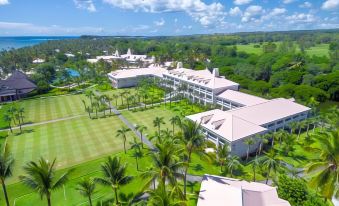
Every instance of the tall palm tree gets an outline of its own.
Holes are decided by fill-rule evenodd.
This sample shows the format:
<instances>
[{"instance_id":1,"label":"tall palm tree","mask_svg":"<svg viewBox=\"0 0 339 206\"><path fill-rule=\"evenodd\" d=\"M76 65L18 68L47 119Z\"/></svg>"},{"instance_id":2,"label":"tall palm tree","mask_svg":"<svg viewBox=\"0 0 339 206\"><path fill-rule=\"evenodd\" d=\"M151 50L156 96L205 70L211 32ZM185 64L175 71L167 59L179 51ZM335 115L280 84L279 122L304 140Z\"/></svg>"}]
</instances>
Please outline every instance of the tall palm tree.
<instances>
[{"instance_id":1,"label":"tall palm tree","mask_svg":"<svg viewBox=\"0 0 339 206\"><path fill-rule=\"evenodd\" d=\"M191 160L191 156L193 152L193 151L197 151L201 154L203 154L205 143L205 139L203 134L201 133L200 128L200 124L196 122L190 121L184 121L182 125L183 132L182 137L182 142L184 146L186 153L185 151L184 159L186 163L184 173L184 194L186 198L186 187L187 179L186 179L189 166Z\"/></svg>"},{"instance_id":2,"label":"tall palm tree","mask_svg":"<svg viewBox=\"0 0 339 206\"><path fill-rule=\"evenodd\" d=\"M256 180L256 172L257 166L258 168L261 164L259 159L257 156L251 161L250 162L252 168L253 174L253 182L257 181Z\"/></svg>"},{"instance_id":3,"label":"tall palm tree","mask_svg":"<svg viewBox=\"0 0 339 206\"><path fill-rule=\"evenodd\" d=\"M153 206L182 206L187 205L185 201L184 202L184 197L178 186L174 186L170 191L167 191L165 185L162 183L160 183L157 188L158 189L146 191L150 195L149 200L146 205Z\"/></svg>"},{"instance_id":4,"label":"tall palm tree","mask_svg":"<svg viewBox=\"0 0 339 206\"><path fill-rule=\"evenodd\" d=\"M119 157L108 157L107 161L102 164L101 167L103 175L103 177L99 177L95 178L95 181L105 186L109 186L112 188L115 195L115 201L116 205L120 205L119 199L118 196L118 191L120 187L129 183L130 183L133 178L132 176L129 176L125 173L127 173L127 165L122 165L122 164Z\"/></svg>"},{"instance_id":5,"label":"tall palm tree","mask_svg":"<svg viewBox=\"0 0 339 206\"><path fill-rule=\"evenodd\" d=\"M228 144L219 144L216 153L217 160L220 165L220 171L223 172L223 168L224 168L226 161L227 163L227 158L229 157L230 153L230 148Z\"/></svg>"},{"instance_id":6,"label":"tall palm tree","mask_svg":"<svg viewBox=\"0 0 339 206\"><path fill-rule=\"evenodd\" d=\"M93 100L94 92L91 90L86 90L85 95L87 97L90 99L91 106L93 107Z\"/></svg>"},{"instance_id":7,"label":"tall palm tree","mask_svg":"<svg viewBox=\"0 0 339 206\"><path fill-rule=\"evenodd\" d=\"M140 136L140 140L142 148L143 148L143 133L146 129L147 131L147 127L143 125L138 125L135 127L138 132L139 130Z\"/></svg>"},{"instance_id":8,"label":"tall palm tree","mask_svg":"<svg viewBox=\"0 0 339 206\"><path fill-rule=\"evenodd\" d=\"M7 178L12 176L12 172L14 163L14 159L9 149L9 147L7 143L3 144L5 145L2 145L0 153L0 177L1 183L3 190L6 202L6 204L7 206L11 205L9 203L7 191L5 181Z\"/></svg>"},{"instance_id":9,"label":"tall palm tree","mask_svg":"<svg viewBox=\"0 0 339 206\"><path fill-rule=\"evenodd\" d=\"M170 118L170 122L172 125L172 131L174 137L175 131L175 125L178 125L180 122L181 121L179 116L175 115L177 116L174 116Z\"/></svg>"},{"instance_id":10,"label":"tall palm tree","mask_svg":"<svg viewBox=\"0 0 339 206\"><path fill-rule=\"evenodd\" d=\"M121 127L121 128L117 130L117 135L115 136L123 138L124 146L124 151L126 155L126 141L127 137L126 136L129 131L131 131L130 129L124 126Z\"/></svg>"},{"instance_id":11,"label":"tall palm tree","mask_svg":"<svg viewBox=\"0 0 339 206\"><path fill-rule=\"evenodd\" d=\"M77 185L76 190L78 190L82 196L87 197L89 202L89 205L92 206L92 197L95 192L96 186L95 181L91 178L85 178L78 182Z\"/></svg>"},{"instance_id":12,"label":"tall palm tree","mask_svg":"<svg viewBox=\"0 0 339 206\"><path fill-rule=\"evenodd\" d=\"M161 125L164 124L165 124L164 119L164 117L156 117L153 121L154 128L155 127L159 128L158 129L158 133L160 134Z\"/></svg>"},{"instance_id":13,"label":"tall palm tree","mask_svg":"<svg viewBox=\"0 0 339 206\"><path fill-rule=\"evenodd\" d=\"M51 206L51 198L52 192L62 187L68 180L69 174L71 170L67 171L58 178L56 178L56 173L55 166L56 158L51 162L49 162L42 157L37 163L32 161L28 163L24 167L24 171L28 174L26 175L19 176L20 180L27 186L36 191L40 194L41 198L45 197L47 198L48 206Z\"/></svg>"},{"instance_id":14,"label":"tall palm tree","mask_svg":"<svg viewBox=\"0 0 339 206\"><path fill-rule=\"evenodd\" d=\"M182 169L185 163L180 161L179 155L183 152L183 149L180 149L179 145L172 141L166 140L161 144L155 144L155 151L150 154L153 164L152 168L146 171L142 174L142 178L150 179L146 185L147 188L155 179L158 179L161 185L162 184L165 186L166 181L168 181L170 185L175 186L177 183L177 177L179 173L179 169Z\"/></svg>"},{"instance_id":15,"label":"tall palm tree","mask_svg":"<svg viewBox=\"0 0 339 206\"><path fill-rule=\"evenodd\" d=\"M244 140L244 142L247 146L247 150L246 161L248 161L249 156L250 148L254 143L255 145L255 142L253 138L248 138Z\"/></svg>"},{"instance_id":16,"label":"tall palm tree","mask_svg":"<svg viewBox=\"0 0 339 206\"><path fill-rule=\"evenodd\" d=\"M290 123L289 124L290 130L290 134L295 133L295 132L298 127L298 122L294 121Z\"/></svg>"},{"instance_id":17,"label":"tall palm tree","mask_svg":"<svg viewBox=\"0 0 339 206\"><path fill-rule=\"evenodd\" d=\"M280 166L280 159L275 151L276 150L271 149L266 155L261 158L262 165L267 169L266 182L267 185L271 172L276 173L278 170Z\"/></svg>"},{"instance_id":18,"label":"tall palm tree","mask_svg":"<svg viewBox=\"0 0 339 206\"><path fill-rule=\"evenodd\" d=\"M339 172L339 129L335 129L337 130L331 132L325 133L326 132L318 133L316 136L318 140L319 144L312 147L313 151L319 153L319 159L312 161L306 168L306 172L313 176L309 184L314 188L319 188L321 193L326 199L330 199L334 196L339 197L339 186L338 182Z\"/></svg>"},{"instance_id":19,"label":"tall palm tree","mask_svg":"<svg viewBox=\"0 0 339 206\"><path fill-rule=\"evenodd\" d=\"M142 155L141 147L142 147L140 142L137 141L135 137L134 137L132 142L130 142L131 148L132 149L134 149L133 157L134 155L136 162L136 166L137 170L139 170L139 166L138 159L143 156Z\"/></svg>"},{"instance_id":20,"label":"tall palm tree","mask_svg":"<svg viewBox=\"0 0 339 206\"><path fill-rule=\"evenodd\" d=\"M241 164L239 160L239 157L234 155L232 156L228 159L227 164L226 164L231 177L233 177L233 173L234 169L240 168L238 167L242 165Z\"/></svg>"},{"instance_id":21,"label":"tall palm tree","mask_svg":"<svg viewBox=\"0 0 339 206\"><path fill-rule=\"evenodd\" d=\"M261 155L261 153L265 144L267 144L272 135L271 133L267 133L263 135L257 135L257 139L258 138L260 143L259 144L259 145L257 153L259 155Z\"/></svg>"},{"instance_id":22,"label":"tall palm tree","mask_svg":"<svg viewBox=\"0 0 339 206\"><path fill-rule=\"evenodd\" d=\"M6 122L7 123L11 133L13 133L11 124L12 122L12 118L10 114L6 113L5 113L3 117L4 122Z\"/></svg>"},{"instance_id":23,"label":"tall palm tree","mask_svg":"<svg viewBox=\"0 0 339 206\"><path fill-rule=\"evenodd\" d=\"M115 105L117 108L118 104L118 99L119 95L115 94L113 94L112 96L112 100L113 98L115 101Z\"/></svg>"}]
</instances>

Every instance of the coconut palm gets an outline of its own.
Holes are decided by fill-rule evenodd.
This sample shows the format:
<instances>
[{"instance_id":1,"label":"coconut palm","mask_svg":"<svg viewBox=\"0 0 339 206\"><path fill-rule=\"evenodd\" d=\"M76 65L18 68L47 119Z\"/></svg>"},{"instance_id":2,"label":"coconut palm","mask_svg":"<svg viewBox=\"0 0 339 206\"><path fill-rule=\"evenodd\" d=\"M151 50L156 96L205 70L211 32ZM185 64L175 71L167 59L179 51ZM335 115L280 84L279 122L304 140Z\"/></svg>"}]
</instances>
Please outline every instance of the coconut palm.
<instances>
[{"instance_id":1,"label":"coconut palm","mask_svg":"<svg viewBox=\"0 0 339 206\"><path fill-rule=\"evenodd\" d=\"M233 173L234 169L240 168L238 167L242 165L241 164L239 160L239 157L234 155L230 157L230 159L229 157L226 165L227 167L231 177L233 177Z\"/></svg>"},{"instance_id":2,"label":"coconut palm","mask_svg":"<svg viewBox=\"0 0 339 206\"><path fill-rule=\"evenodd\" d=\"M267 133L263 135L257 135L257 139L259 139L259 145L257 153L259 155L261 155L261 153L265 144L267 144L269 140L272 136L272 134L271 133Z\"/></svg>"},{"instance_id":3,"label":"coconut palm","mask_svg":"<svg viewBox=\"0 0 339 206\"><path fill-rule=\"evenodd\" d=\"M6 122L7 123L11 133L13 133L11 124L12 122L12 118L10 114L6 113L5 113L3 117L4 122Z\"/></svg>"},{"instance_id":4,"label":"coconut palm","mask_svg":"<svg viewBox=\"0 0 339 206\"><path fill-rule=\"evenodd\" d=\"M256 156L253 160L249 162L251 165L253 173L253 182L257 181L256 180L256 172L257 166L258 168L261 164L258 157Z\"/></svg>"},{"instance_id":5,"label":"coconut palm","mask_svg":"<svg viewBox=\"0 0 339 206\"><path fill-rule=\"evenodd\" d=\"M116 137L120 137L123 138L124 146L124 151L126 155L126 141L127 137L126 136L129 131L131 131L130 129L124 126L121 127L121 128L117 130L117 132Z\"/></svg>"},{"instance_id":6,"label":"coconut palm","mask_svg":"<svg viewBox=\"0 0 339 206\"><path fill-rule=\"evenodd\" d=\"M306 168L306 173L312 176L310 184L313 188L319 188L321 193L326 199L330 199L334 196L339 197L339 186L338 182L339 172L339 129L331 132L324 133L326 132L318 133L316 136L318 140L318 144L312 147L313 151L319 153L319 159L313 160Z\"/></svg>"},{"instance_id":7,"label":"coconut palm","mask_svg":"<svg viewBox=\"0 0 339 206\"><path fill-rule=\"evenodd\" d=\"M216 153L217 160L220 165L220 171L223 172L223 168L224 168L226 161L227 163L227 158L229 157L230 153L230 148L228 144L219 144Z\"/></svg>"},{"instance_id":8,"label":"coconut palm","mask_svg":"<svg viewBox=\"0 0 339 206\"><path fill-rule=\"evenodd\" d=\"M184 121L181 126L183 131L182 138L182 142L184 146L186 153L185 151L184 159L186 163L186 166L184 172L184 194L186 198L186 185L187 181L186 179L189 166L191 160L191 156L194 151L200 152L200 154L203 154L205 143L204 135L201 133L200 128L200 124L196 122L190 121Z\"/></svg>"},{"instance_id":9,"label":"coconut palm","mask_svg":"<svg viewBox=\"0 0 339 206\"><path fill-rule=\"evenodd\" d=\"M135 137L134 137L132 142L130 142L131 148L132 149L134 150L133 156L135 157L136 163L136 167L138 171L139 169L138 159L142 157L141 143L137 141Z\"/></svg>"},{"instance_id":10,"label":"coconut palm","mask_svg":"<svg viewBox=\"0 0 339 206\"><path fill-rule=\"evenodd\" d=\"M89 205L92 206L92 197L95 192L96 186L94 179L90 178L85 178L78 182L77 185L76 190L78 190L82 196L87 197L88 199Z\"/></svg>"},{"instance_id":11,"label":"coconut palm","mask_svg":"<svg viewBox=\"0 0 339 206\"><path fill-rule=\"evenodd\" d=\"M119 95L115 94L113 94L112 96L112 100L113 98L115 101L115 105L117 108L118 104L118 99Z\"/></svg>"},{"instance_id":12,"label":"coconut palm","mask_svg":"<svg viewBox=\"0 0 339 206\"><path fill-rule=\"evenodd\" d=\"M95 178L95 181L105 186L110 186L113 190L115 197L115 201L116 205L120 205L119 199L118 196L118 191L121 185L122 186L128 184L134 178L131 176L129 176L125 173L127 173L127 165L122 165L122 164L119 157L108 157L107 161L102 164L101 166L103 177L99 177Z\"/></svg>"},{"instance_id":13,"label":"coconut palm","mask_svg":"<svg viewBox=\"0 0 339 206\"><path fill-rule=\"evenodd\" d=\"M153 163L153 167L149 169L142 174L142 177L149 180L145 187L147 187L156 179L158 179L160 184L163 184L165 188L166 181L168 181L170 185L175 186L177 183L177 177L179 173L179 169L182 169L185 163L180 161L179 155L183 152L183 149L180 149L179 145L172 141L166 140L161 144L155 144L155 152L149 153Z\"/></svg>"},{"instance_id":14,"label":"coconut palm","mask_svg":"<svg viewBox=\"0 0 339 206\"><path fill-rule=\"evenodd\" d=\"M9 147L7 143L3 144L5 145L2 145L0 153L0 177L1 183L3 190L6 202L6 204L7 206L11 205L9 203L7 191L5 181L8 178L12 176L12 172L14 163L14 159L9 149Z\"/></svg>"},{"instance_id":15,"label":"coconut palm","mask_svg":"<svg viewBox=\"0 0 339 206\"><path fill-rule=\"evenodd\" d=\"M58 178L56 178L56 173L55 166L56 158L51 162L49 162L42 157L38 162L31 161L24 167L24 171L28 174L19 176L20 180L27 186L36 191L40 194L41 198L46 197L49 206L51 206L51 198L52 192L56 190L61 188L68 180L70 170L64 173Z\"/></svg>"},{"instance_id":16,"label":"coconut palm","mask_svg":"<svg viewBox=\"0 0 339 206\"><path fill-rule=\"evenodd\" d=\"M138 132L139 130L140 136L141 147L143 148L143 133L146 129L147 131L147 127L143 125L137 125L135 128Z\"/></svg>"},{"instance_id":17,"label":"coconut palm","mask_svg":"<svg viewBox=\"0 0 339 206\"><path fill-rule=\"evenodd\" d=\"M290 123L289 124L290 130L290 134L295 133L295 132L298 127L298 122L294 121Z\"/></svg>"},{"instance_id":18,"label":"coconut palm","mask_svg":"<svg viewBox=\"0 0 339 206\"><path fill-rule=\"evenodd\" d=\"M93 100L94 92L91 90L86 90L85 95L87 97L90 99L91 106L93 107Z\"/></svg>"},{"instance_id":19,"label":"coconut palm","mask_svg":"<svg viewBox=\"0 0 339 206\"><path fill-rule=\"evenodd\" d=\"M178 186L175 186L169 191L166 190L165 184L161 183L160 183L157 188L158 189L146 191L150 195L149 200L146 205L153 206L183 206L187 205L180 189Z\"/></svg>"},{"instance_id":20,"label":"coconut palm","mask_svg":"<svg viewBox=\"0 0 339 206\"><path fill-rule=\"evenodd\" d=\"M159 128L158 129L158 133L160 134L161 125L164 124L165 124L164 119L164 117L156 117L153 121L154 128L155 127Z\"/></svg>"},{"instance_id":21,"label":"coconut palm","mask_svg":"<svg viewBox=\"0 0 339 206\"><path fill-rule=\"evenodd\" d=\"M297 140L299 140L301 132L302 129L306 126L306 122L304 121L302 121L298 123L298 133Z\"/></svg>"},{"instance_id":22,"label":"coconut palm","mask_svg":"<svg viewBox=\"0 0 339 206\"><path fill-rule=\"evenodd\" d=\"M175 115L177 116L174 116L170 118L170 122L172 125L172 131L174 137L175 131L175 125L178 125L180 122L181 121L179 116Z\"/></svg>"},{"instance_id":23,"label":"coconut palm","mask_svg":"<svg viewBox=\"0 0 339 206\"><path fill-rule=\"evenodd\" d=\"M262 165L267 169L266 182L267 185L271 172L276 173L278 170L280 166L280 159L275 151L276 150L271 149L266 155L261 158Z\"/></svg>"},{"instance_id":24,"label":"coconut palm","mask_svg":"<svg viewBox=\"0 0 339 206\"><path fill-rule=\"evenodd\" d=\"M246 161L248 161L250 149L251 146L255 144L255 142L253 138L248 138L244 140L244 142L247 146L247 150L246 154L247 152L246 157Z\"/></svg>"}]
</instances>

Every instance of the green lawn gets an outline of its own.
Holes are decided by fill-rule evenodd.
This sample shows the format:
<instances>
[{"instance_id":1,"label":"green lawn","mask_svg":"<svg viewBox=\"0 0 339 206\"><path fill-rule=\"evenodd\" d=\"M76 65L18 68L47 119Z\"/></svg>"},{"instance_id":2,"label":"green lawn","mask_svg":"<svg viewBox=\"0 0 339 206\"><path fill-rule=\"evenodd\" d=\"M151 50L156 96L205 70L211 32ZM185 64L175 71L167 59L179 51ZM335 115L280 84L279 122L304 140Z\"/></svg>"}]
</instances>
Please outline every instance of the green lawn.
<instances>
[{"instance_id":1,"label":"green lawn","mask_svg":"<svg viewBox=\"0 0 339 206\"><path fill-rule=\"evenodd\" d=\"M320 44L305 50L308 55L313 56L313 55L318 56L327 56L328 58L329 54L329 44Z\"/></svg>"},{"instance_id":2,"label":"green lawn","mask_svg":"<svg viewBox=\"0 0 339 206\"><path fill-rule=\"evenodd\" d=\"M10 180L11 183L17 181L17 177L22 173L22 167L27 161L36 160L42 156L50 160L57 157L58 163L58 168L63 168L71 166L75 164L91 160L99 157L103 155L111 154L122 150L123 146L122 139L116 137L116 130L120 128L123 124L116 116L94 120L90 120L87 116L73 119L26 128L22 134L17 134L11 135L6 139L11 147L16 162L14 170L14 175ZM131 137L132 133L128 136Z\"/></svg>"}]
</instances>

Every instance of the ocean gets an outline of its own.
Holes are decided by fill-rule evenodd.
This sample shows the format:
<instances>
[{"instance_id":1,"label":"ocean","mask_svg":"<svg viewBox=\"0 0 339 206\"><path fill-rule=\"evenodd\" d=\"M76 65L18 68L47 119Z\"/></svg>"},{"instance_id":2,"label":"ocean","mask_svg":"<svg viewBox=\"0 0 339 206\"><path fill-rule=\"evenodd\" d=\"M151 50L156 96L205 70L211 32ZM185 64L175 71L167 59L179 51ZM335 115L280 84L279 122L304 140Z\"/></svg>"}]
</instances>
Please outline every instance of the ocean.
<instances>
[{"instance_id":1,"label":"ocean","mask_svg":"<svg viewBox=\"0 0 339 206\"><path fill-rule=\"evenodd\" d=\"M43 42L52 40L69 39L77 38L79 37L69 36L18 36L14 37L0 37L0 51L3 50L8 50L12 48L20 48L35 45Z\"/></svg>"}]
</instances>

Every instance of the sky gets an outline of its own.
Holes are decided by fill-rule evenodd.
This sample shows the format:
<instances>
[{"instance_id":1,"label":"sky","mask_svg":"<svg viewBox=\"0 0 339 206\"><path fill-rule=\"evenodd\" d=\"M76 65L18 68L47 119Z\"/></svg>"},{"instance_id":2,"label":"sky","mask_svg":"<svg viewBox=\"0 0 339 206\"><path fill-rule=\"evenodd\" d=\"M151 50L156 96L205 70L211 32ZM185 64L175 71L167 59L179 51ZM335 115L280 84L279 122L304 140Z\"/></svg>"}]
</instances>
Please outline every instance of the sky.
<instances>
[{"instance_id":1,"label":"sky","mask_svg":"<svg viewBox=\"0 0 339 206\"><path fill-rule=\"evenodd\" d=\"M227 33L257 31L271 31L339 28L339 0L0 0L0 36L22 36L37 35L66 36L91 35L140 35L147 36L170 35L207 34L214 33Z\"/></svg>"}]
</instances>

